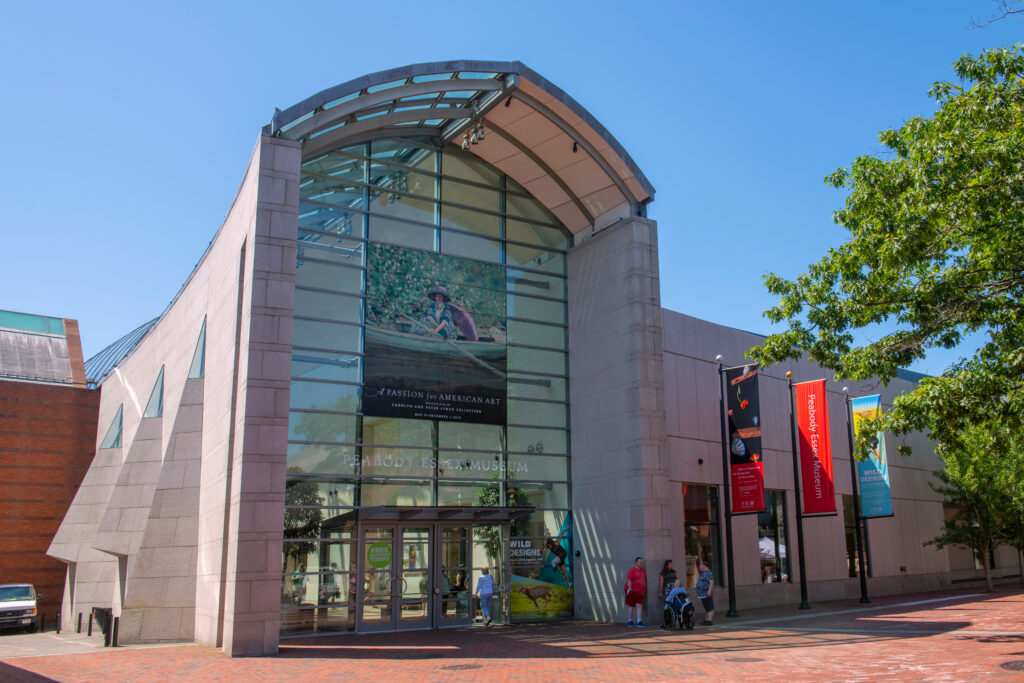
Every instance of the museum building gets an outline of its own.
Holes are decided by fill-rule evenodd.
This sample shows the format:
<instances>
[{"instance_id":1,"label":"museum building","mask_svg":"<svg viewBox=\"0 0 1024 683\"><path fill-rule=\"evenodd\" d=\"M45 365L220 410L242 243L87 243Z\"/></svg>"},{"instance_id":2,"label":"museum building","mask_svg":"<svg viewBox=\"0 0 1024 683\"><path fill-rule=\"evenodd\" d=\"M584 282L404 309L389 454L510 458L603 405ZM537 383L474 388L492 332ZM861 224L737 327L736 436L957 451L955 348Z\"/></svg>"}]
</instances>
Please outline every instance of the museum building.
<instances>
[{"instance_id":1,"label":"museum building","mask_svg":"<svg viewBox=\"0 0 1024 683\"><path fill-rule=\"evenodd\" d=\"M62 613L66 627L93 607L113 607L123 642L199 641L234 655L272 655L287 636L467 626L480 620L480 605L471 597L485 568L498 585L491 607L495 622L620 618L623 576L635 556L646 557L651 582L665 558L693 585L698 558L708 560L722 581L722 445L718 353L737 366L760 337L661 309L656 224L645 216L655 190L615 138L570 96L519 62L457 61L415 65L372 74L323 91L276 115L261 133L229 213L195 269L164 313L86 362L86 376L101 393L96 455L48 551L68 566ZM737 594L743 606L779 604L795 599L788 539L796 517L786 370L802 381L825 375L808 362L768 368L761 376L765 513L733 519ZM936 588L976 574L973 557L921 547L941 526L944 505L926 481L939 464L925 439L911 439L915 455L890 464L894 516L870 522L871 585L877 593ZM851 484L841 387L829 381L837 515L805 520L812 599L852 596L858 585L851 541ZM915 385L910 375L881 388L884 403Z\"/></svg>"}]
</instances>

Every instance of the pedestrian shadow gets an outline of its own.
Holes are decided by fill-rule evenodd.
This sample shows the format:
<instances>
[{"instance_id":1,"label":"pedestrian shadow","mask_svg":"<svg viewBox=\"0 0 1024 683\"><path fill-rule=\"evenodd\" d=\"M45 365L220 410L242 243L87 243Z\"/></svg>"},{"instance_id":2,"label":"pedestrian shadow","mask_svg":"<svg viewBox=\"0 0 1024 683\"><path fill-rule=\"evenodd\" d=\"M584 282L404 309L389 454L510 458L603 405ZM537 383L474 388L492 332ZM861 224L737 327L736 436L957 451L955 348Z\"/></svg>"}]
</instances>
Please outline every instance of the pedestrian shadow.
<instances>
[{"instance_id":1,"label":"pedestrian shadow","mask_svg":"<svg viewBox=\"0 0 1024 683\"><path fill-rule=\"evenodd\" d=\"M0 681L7 683L56 683L55 679L49 678L20 668L4 662L0 661Z\"/></svg>"}]
</instances>

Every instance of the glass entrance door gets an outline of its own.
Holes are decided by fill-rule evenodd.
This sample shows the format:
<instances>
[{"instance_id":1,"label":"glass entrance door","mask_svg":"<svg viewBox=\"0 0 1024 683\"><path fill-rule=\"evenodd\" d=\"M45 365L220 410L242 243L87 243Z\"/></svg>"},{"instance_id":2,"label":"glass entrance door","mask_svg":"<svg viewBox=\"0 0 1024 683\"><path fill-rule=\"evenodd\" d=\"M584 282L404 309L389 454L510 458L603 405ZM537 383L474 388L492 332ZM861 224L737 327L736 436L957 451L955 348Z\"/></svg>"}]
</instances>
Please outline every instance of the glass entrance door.
<instances>
[{"instance_id":1,"label":"glass entrance door","mask_svg":"<svg viewBox=\"0 0 1024 683\"><path fill-rule=\"evenodd\" d=\"M415 525L378 525L363 527L360 533L361 562L360 575L362 579L358 584L359 623L357 630L361 632L390 631L431 627L433 584L431 570L431 559L433 528L429 525Z\"/></svg>"},{"instance_id":2,"label":"glass entrance door","mask_svg":"<svg viewBox=\"0 0 1024 683\"><path fill-rule=\"evenodd\" d=\"M440 526L438 535L439 541L437 565L439 569L437 577L438 583L435 592L435 613L439 615L438 627L462 626L471 624L474 616L472 553L471 549L472 539L470 526Z\"/></svg>"}]
</instances>

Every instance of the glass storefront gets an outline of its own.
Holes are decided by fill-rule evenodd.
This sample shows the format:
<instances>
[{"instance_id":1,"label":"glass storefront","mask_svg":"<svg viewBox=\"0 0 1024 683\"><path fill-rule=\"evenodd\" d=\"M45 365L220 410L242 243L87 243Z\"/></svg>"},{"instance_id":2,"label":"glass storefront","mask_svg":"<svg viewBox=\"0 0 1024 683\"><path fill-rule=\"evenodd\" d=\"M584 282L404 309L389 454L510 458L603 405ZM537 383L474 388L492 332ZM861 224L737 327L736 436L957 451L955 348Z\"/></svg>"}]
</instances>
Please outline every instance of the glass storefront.
<instances>
[{"instance_id":1,"label":"glass storefront","mask_svg":"<svg viewBox=\"0 0 1024 683\"><path fill-rule=\"evenodd\" d=\"M388 630L466 624L480 619L480 607L468 598L486 565L500 588L491 610L494 621L572 616L572 554L565 258L572 237L543 206L501 172L458 150L441 150L420 139L384 139L333 151L304 161L300 190L282 590L282 633Z\"/></svg>"}]
</instances>

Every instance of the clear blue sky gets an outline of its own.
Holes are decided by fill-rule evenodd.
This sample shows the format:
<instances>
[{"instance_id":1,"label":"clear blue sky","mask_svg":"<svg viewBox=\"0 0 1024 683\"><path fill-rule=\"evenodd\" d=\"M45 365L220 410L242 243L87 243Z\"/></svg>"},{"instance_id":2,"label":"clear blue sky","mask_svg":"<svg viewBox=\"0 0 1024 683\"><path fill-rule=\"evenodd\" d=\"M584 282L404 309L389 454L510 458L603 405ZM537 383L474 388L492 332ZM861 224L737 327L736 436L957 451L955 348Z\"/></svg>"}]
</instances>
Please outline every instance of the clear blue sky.
<instances>
[{"instance_id":1,"label":"clear blue sky","mask_svg":"<svg viewBox=\"0 0 1024 683\"><path fill-rule=\"evenodd\" d=\"M683 2L548 2L488 3L325 2L5 3L0 31L0 124L4 133L0 181L0 308L79 319L87 357L164 310L205 249L228 209L262 125L274 113L326 87L375 71L417 62L466 58L522 61L572 95L616 136L658 190L649 214L659 222L663 306L755 333L770 331L761 313L773 303L760 279L768 269L792 277L845 237L830 217L844 197L821 182L825 174L863 154L878 153L877 132L934 108L925 92L934 81L951 77L950 65L959 55L1024 39L1024 21L1007 19L977 31L970 24L996 13L990 0L751 3ZM946 353L913 366L918 372L939 373L951 359Z\"/></svg>"}]
</instances>

